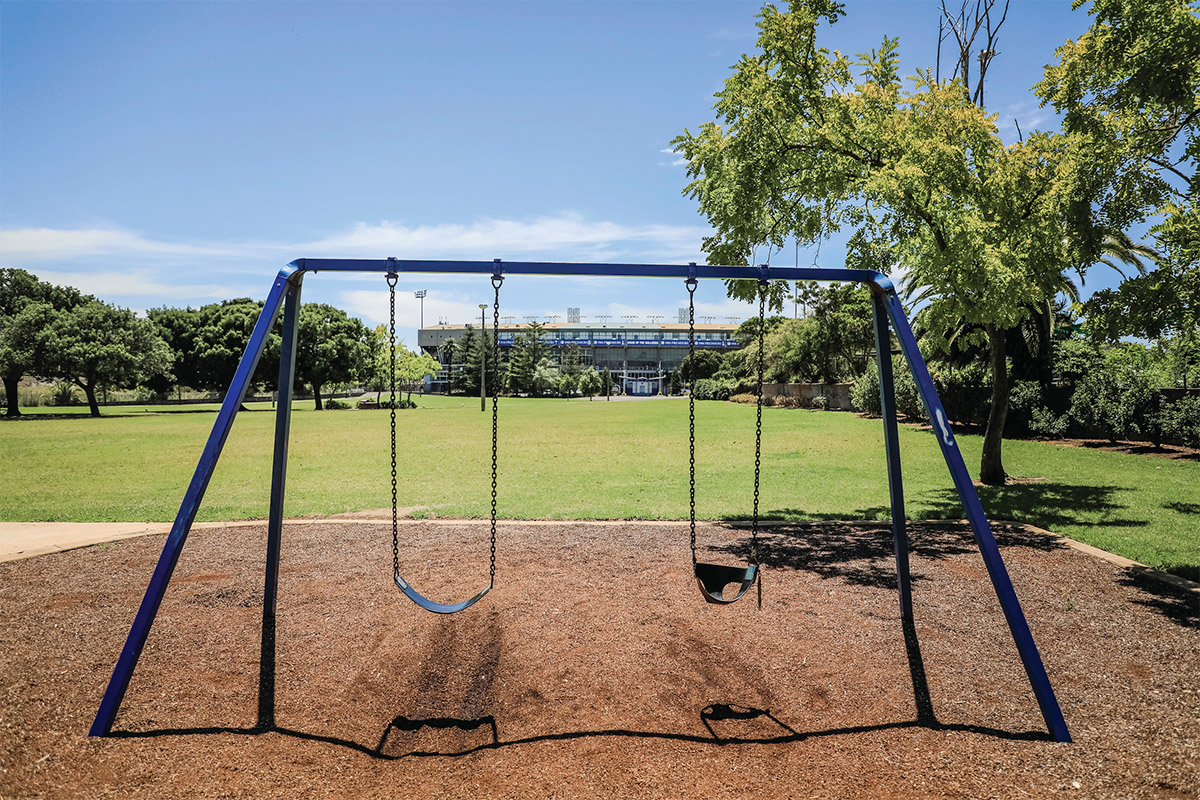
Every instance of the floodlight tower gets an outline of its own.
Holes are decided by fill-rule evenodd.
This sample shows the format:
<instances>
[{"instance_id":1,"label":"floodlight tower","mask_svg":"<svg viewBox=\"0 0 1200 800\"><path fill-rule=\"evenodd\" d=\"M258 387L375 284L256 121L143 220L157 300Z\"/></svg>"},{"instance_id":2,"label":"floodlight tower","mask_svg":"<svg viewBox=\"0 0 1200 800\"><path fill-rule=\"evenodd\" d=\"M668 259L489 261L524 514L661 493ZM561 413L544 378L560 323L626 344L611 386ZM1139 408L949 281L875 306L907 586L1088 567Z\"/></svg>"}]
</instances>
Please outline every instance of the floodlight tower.
<instances>
[{"instance_id":1,"label":"floodlight tower","mask_svg":"<svg viewBox=\"0 0 1200 800\"><path fill-rule=\"evenodd\" d=\"M427 295L427 290L419 290L414 292L414 297L420 301L420 326L423 330L423 303L424 299Z\"/></svg>"}]
</instances>

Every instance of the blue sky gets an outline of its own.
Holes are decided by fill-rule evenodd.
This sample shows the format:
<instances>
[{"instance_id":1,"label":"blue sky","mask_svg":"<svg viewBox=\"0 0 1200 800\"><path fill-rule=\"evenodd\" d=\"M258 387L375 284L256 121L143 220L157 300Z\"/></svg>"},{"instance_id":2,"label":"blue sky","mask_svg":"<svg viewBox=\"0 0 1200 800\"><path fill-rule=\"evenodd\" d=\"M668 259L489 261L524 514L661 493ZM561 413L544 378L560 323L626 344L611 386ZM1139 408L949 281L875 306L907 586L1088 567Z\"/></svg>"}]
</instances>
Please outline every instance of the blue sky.
<instances>
[{"instance_id":1,"label":"blue sky","mask_svg":"<svg viewBox=\"0 0 1200 800\"><path fill-rule=\"evenodd\" d=\"M666 149L671 138L712 118L713 96L741 54L754 50L756 3L748 2L154 2L6 2L0 3L0 266L19 267L136 310L163 305L192 306L239 295L262 299L277 268L296 257L447 258L648 262L704 260L699 244L708 226L683 194L685 171ZM1090 17L1066 1L1013 0L985 96L1006 141L1015 139L1014 117L1025 131L1057 125L1029 91L1057 46L1087 29ZM585 316L673 314L687 294L671 280L527 278L505 283L502 314L544 317L578 305ZM877 47L885 34L899 37L904 75L934 63L939 9L936 0L848 0L846 17L824 32L823 45L852 53ZM486 277L406 276L400 286L398 327L413 344L418 308L411 290L426 288L425 321L466 322L491 295ZM306 281L305 300L331 302L373 323L385 320L387 303L382 276L317 276ZM697 293L702 315L750 315L713 282ZM835 241L823 246L819 263L839 267L841 250ZM1097 270L1086 282L1090 291L1114 281ZM799 252L800 264L813 264L812 249ZM790 251L774 262L794 263Z\"/></svg>"}]
</instances>

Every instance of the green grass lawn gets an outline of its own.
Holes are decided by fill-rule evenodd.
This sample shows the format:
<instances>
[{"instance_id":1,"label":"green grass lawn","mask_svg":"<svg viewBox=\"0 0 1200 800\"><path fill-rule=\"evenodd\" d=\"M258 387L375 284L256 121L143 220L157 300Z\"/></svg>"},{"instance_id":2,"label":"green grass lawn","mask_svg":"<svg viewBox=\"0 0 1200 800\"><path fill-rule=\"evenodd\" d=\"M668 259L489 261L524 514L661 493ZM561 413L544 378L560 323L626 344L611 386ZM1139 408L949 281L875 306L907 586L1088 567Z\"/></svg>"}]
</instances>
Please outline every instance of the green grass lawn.
<instances>
[{"instance_id":1,"label":"green grass lawn","mask_svg":"<svg viewBox=\"0 0 1200 800\"><path fill-rule=\"evenodd\" d=\"M502 399L501 403L499 513L506 518L603 518L681 519L687 516L687 402L682 400L626 402ZM106 415L0 422L0 519L14 521L172 520L215 417L215 406L125 407L106 408ZM1032 523L1152 565L1186 570L1200 568L1200 463L1018 441L1005 442L1005 467L1011 475L1045 480L979 490L988 516ZM796 520L886 518L889 512L881 423L848 414L764 408L762 515ZM387 411L315 411L304 401L293 416L286 514L317 515L386 507L390 502ZM477 399L424 397L425 408L398 412L400 504L425 507L418 516L486 516L489 507L490 413L480 413ZM733 519L748 517L752 506L754 407L720 402L697 404L697 512L702 518ZM204 521L266 516L274 417L266 403L238 416L197 518ZM916 428L900 428L908 517L959 518L963 515L933 436ZM971 472L977 473L981 438L963 434L958 439Z\"/></svg>"}]
</instances>

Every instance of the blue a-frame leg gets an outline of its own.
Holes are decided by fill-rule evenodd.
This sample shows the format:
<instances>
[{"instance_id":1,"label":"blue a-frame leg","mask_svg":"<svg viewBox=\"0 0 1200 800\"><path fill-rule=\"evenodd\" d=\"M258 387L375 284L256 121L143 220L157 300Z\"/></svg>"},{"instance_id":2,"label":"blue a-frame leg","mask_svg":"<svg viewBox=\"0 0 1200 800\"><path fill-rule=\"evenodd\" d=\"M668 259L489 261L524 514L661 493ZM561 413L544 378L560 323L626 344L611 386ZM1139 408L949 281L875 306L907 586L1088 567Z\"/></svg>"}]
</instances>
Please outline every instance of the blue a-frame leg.
<instances>
[{"instance_id":1,"label":"blue a-frame leg","mask_svg":"<svg viewBox=\"0 0 1200 800\"><path fill-rule=\"evenodd\" d=\"M275 280L228 391L128 635L90 731L93 736L108 735L224 443L280 309L285 304L266 567L258 722L260 729L274 725L275 609L301 280L304 272L406 272L606 276L759 280L765 269L752 267L540 262L299 259L283 268ZM768 278L782 280L856 281L871 287L887 460L898 589L903 620L913 619L888 323L889 319L934 427L934 431L1048 729L1056 741L1070 742L1068 730L992 533L891 280L881 274L862 269L770 268Z\"/></svg>"},{"instance_id":2,"label":"blue a-frame leg","mask_svg":"<svg viewBox=\"0 0 1200 800\"><path fill-rule=\"evenodd\" d=\"M260 654L260 670L257 727L267 729L274 727L276 615L278 581L291 411L295 374L302 272L297 272L289 281L285 299L278 384L275 432L264 588L263 619Z\"/></svg>"},{"instance_id":3,"label":"blue a-frame leg","mask_svg":"<svg viewBox=\"0 0 1200 800\"><path fill-rule=\"evenodd\" d=\"M109 733L185 542L189 531L237 412L243 401L268 337L293 276L298 276L300 271L290 264L276 277L217 417L135 618L89 733L93 736L103 736Z\"/></svg>"},{"instance_id":4,"label":"blue a-frame leg","mask_svg":"<svg viewBox=\"0 0 1200 800\"><path fill-rule=\"evenodd\" d=\"M880 390L893 536L897 573L897 586L902 619L911 620L913 616L906 522L903 494L896 405L891 356L891 340L887 320L886 306L882 291L876 289L872 293L874 302L872 307Z\"/></svg>"}]
</instances>

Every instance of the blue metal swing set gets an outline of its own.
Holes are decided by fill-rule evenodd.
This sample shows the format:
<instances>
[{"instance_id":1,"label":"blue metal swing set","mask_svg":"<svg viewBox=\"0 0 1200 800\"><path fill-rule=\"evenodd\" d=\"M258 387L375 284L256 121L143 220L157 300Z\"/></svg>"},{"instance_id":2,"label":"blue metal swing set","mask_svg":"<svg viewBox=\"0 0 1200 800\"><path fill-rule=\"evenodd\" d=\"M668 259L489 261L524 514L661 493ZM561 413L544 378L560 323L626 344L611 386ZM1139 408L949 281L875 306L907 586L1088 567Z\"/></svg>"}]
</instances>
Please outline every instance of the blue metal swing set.
<instances>
[{"instance_id":1,"label":"blue metal swing set","mask_svg":"<svg viewBox=\"0 0 1200 800\"><path fill-rule=\"evenodd\" d=\"M262 659L274 663L278 574L301 288L306 273L373 272L393 277L405 273L476 274L492 277L494 286L505 277L524 275L591 276L678 279L848 281L866 284L871 291L876 345L899 601L902 620L913 618L904 506L889 330L894 331L928 413L937 440L1050 735L1058 742L1071 742L1068 729L985 514L893 284L887 276L868 270L789 267L598 263L409 260L389 259L297 259L279 270L227 392L106 689L89 734L95 737L108 735L239 407L242 403L269 334L282 310L283 326L269 513L263 612ZM260 685L259 725L267 728L274 724L274 679ZM465 603L441 605L427 600L399 578L398 587L417 604L444 614L470 605L487 591Z\"/></svg>"}]
</instances>

